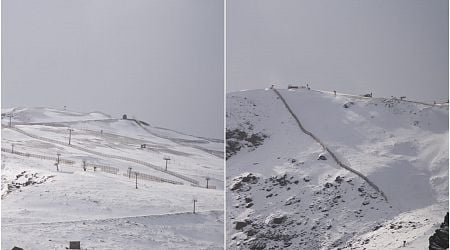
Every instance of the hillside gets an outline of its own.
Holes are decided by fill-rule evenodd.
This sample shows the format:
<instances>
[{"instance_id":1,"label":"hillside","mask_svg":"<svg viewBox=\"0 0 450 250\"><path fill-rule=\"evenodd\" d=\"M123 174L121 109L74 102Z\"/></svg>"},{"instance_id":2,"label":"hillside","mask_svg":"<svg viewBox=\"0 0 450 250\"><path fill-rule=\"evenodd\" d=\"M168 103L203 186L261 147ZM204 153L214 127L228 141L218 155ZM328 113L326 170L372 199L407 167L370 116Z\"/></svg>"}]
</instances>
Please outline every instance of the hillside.
<instances>
[{"instance_id":1,"label":"hillside","mask_svg":"<svg viewBox=\"0 0 450 250\"><path fill-rule=\"evenodd\" d=\"M227 215L227 245L232 248L255 249L268 249L279 247L294 249L395 249L403 246L405 240L408 249L425 249L428 245L428 239L439 226L448 210L448 105L429 105L400 100L395 98L369 98L304 89L275 91L271 89L236 92L227 95Z\"/></svg>"},{"instance_id":2,"label":"hillside","mask_svg":"<svg viewBox=\"0 0 450 250\"><path fill-rule=\"evenodd\" d=\"M223 245L223 158L218 154L223 148L222 141L185 135L170 130L154 127L135 119L125 120L113 118L100 112L82 113L46 108L15 108L2 110L2 249L10 249L14 246L30 249L64 249L72 241L81 241L82 248L95 249L163 249L172 248L195 249L221 249ZM193 199L196 199L196 214L193 214ZM164 158L170 158L166 171ZM8 114L13 114L10 127ZM60 163L57 168L55 164L59 157Z\"/></svg>"}]
</instances>

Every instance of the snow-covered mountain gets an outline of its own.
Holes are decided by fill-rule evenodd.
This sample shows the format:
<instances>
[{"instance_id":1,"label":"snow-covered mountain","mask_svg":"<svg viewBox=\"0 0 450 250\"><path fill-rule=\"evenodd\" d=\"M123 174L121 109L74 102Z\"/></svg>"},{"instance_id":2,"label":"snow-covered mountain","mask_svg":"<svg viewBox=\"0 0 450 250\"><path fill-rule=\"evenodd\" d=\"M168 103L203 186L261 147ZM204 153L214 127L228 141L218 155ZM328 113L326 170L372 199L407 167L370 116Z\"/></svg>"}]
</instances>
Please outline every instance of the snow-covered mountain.
<instances>
[{"instance_id":1,"label":"snow-covered mountain","mask_svg":"<svg viewBox=\"0 0 450 250\"><path fill-rule=\"evenodd\" d=\"M12 108L2 110L2 249L11 249L16 246L26 249L65 249L71 241L81 241L82 249L223 249L223 152L223 141L186 135L171 130L156 128L136 119L116 119L100 112L83 113L45 108ZM197 213L193 214L194 198ZM168 159L167 170L164 158Z\"/></svg>"},{"instance_id":2,"label":"snow-covered mountain","mask_svg":"<svg viewBox=\"0 0 450 250\"><path fill-rule=\"evenodd\" d=\"M428 239L439 226L448 210L448 105L429 105L392 98L368 98L300 88L292 90L275 90L271 89L243 91L227 94L227 221L227 246L231 249L396 249L404 246L410 249L428 249Z\"/></svg>"}]
</instances>

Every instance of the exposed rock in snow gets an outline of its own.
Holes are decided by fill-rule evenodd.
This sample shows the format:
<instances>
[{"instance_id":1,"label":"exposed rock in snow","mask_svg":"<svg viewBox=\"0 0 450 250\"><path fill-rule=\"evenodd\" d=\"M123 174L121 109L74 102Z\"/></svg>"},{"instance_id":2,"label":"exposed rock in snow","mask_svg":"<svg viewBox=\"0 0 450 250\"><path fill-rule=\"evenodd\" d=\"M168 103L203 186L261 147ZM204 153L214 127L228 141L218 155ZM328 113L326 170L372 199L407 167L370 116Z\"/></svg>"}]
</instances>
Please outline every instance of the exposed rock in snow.
<instances>
[{"instance_id":1,"label":"exposed rock in snow","mask_svg":"<svg viewBox=\"0 0 450 250\"><path fill-rule=\"evenodd\" d=\"M364 98L347 95L337 95L311 90L278 90L306 129L332 151L342 163L356 170L378 187L388 199L384 199L381 193L361 177L343 168L327 153L327 160L316 160L325 149L315 139L301 131L290 113L272 89L232 93L227 95L227 127L229 131L238 130L253 134L261 133L268 136L256 147L234 151L227 160L227 192L227 244L228 248L253 249L391 249L402 247L405 240L408 249L425 249L428 245L428 239L438 222L437 215L448 212L448 106L430 106L392 98ZM238 232L233 226L235 221L252 221ZM242 182L242 178L250 173L256 181ZM249 198L253 205L247 207ZM230 141L237 141L235 135Z\"/></svg>"}]
</instances>

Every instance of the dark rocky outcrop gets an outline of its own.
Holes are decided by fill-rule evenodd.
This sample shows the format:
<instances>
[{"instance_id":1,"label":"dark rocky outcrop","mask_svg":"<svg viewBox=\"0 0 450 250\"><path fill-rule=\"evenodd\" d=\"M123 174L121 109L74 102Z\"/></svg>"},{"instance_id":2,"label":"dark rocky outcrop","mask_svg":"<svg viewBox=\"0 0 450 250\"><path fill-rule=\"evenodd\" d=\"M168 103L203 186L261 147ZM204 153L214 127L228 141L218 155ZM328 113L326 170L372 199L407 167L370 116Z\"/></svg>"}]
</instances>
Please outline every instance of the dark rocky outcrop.
<instances>
[{"instance_id":1,"label":"dark rocky outcrop","mask_svg":"<svg viewBox=\"0 0 450 250\"><path fill-rule=\"evenodd\" d=\"M447 212L445 216L444 221L431 237L429 239L429 249L432 250L444 250L449 248L449 213Z\"/></svg>"},{"instance_id":2,"label":"dark rocky outcrop","mask_svg":"<svg viewBox=\"0 0 450 250\"><path fill-rule=\"evenodd\" d=\"M231 130L226 130L226 157L227 159L235 154L239 151L244 147L254 149L263 143L264 139L268 137L268 136L262 133L248 133L245 131L237 129Z\"/></svg>"},{"instance_id":3,"label":"dark rocky outcrop","mask_svg":"<svg viewBox=\"0 0 450 250\"><path fill-rule=\"evenodd\" d=\"M248 225L247 221L236 221L235 225L235 229L237 230L241 230L242 229L246 226Z\"/></svg>"},{"instance_id":4,"label":"dark rocky outcrop","mask_svg":"<svg viewBox=\"0 0 450 250\"><path fill-rule=\"evenodd\" d=\"M230 188L231 191L247 191L251 189L250 185L246 185L249 184L256 184L258 181L258 177L250 173L247 173L236 177L233 179L233 183ZM245 185L245 189L244 187Z\"/></svg>"}]
</instances>

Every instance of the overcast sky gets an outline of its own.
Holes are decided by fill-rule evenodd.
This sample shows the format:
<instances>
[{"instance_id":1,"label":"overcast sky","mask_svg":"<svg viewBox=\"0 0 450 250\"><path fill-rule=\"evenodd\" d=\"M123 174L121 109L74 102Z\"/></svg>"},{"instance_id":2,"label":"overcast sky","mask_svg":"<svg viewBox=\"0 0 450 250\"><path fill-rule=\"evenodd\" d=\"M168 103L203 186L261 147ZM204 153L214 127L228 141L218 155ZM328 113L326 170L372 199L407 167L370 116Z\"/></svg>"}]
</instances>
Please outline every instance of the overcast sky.
<instances>
[{"instance_id":1,"label":"overcast sky","mask_svg":"<svg viewBox=\"0 0 450 250\"><path fill-rule=\"evenodd\" d=\"M227 15L227 92L245 89L264 88L275 82L284 87L289 83L303 83L308 80L313 88L360 94L372 91L375 96L401 96L426 101L446 101L448 97L448 53L449 22L448 13L448 0L328 0L312 0L308 1L296 0L228 0Z\"/></svg>"},{"instance_id":2,"label":"overcast sky","mask_svg":"<svg viewBox=\"0 0 450 250\"><path fill-rule=\"evenodd\" d=\"M102 111L118 117L124 114L133 115L154 125L202 136L223 138L223 2L219 0L2 0L2 107L25 106L44 106L60 108L66 105L69 110L80 111Z\"/></svg>"}]
</instances>

